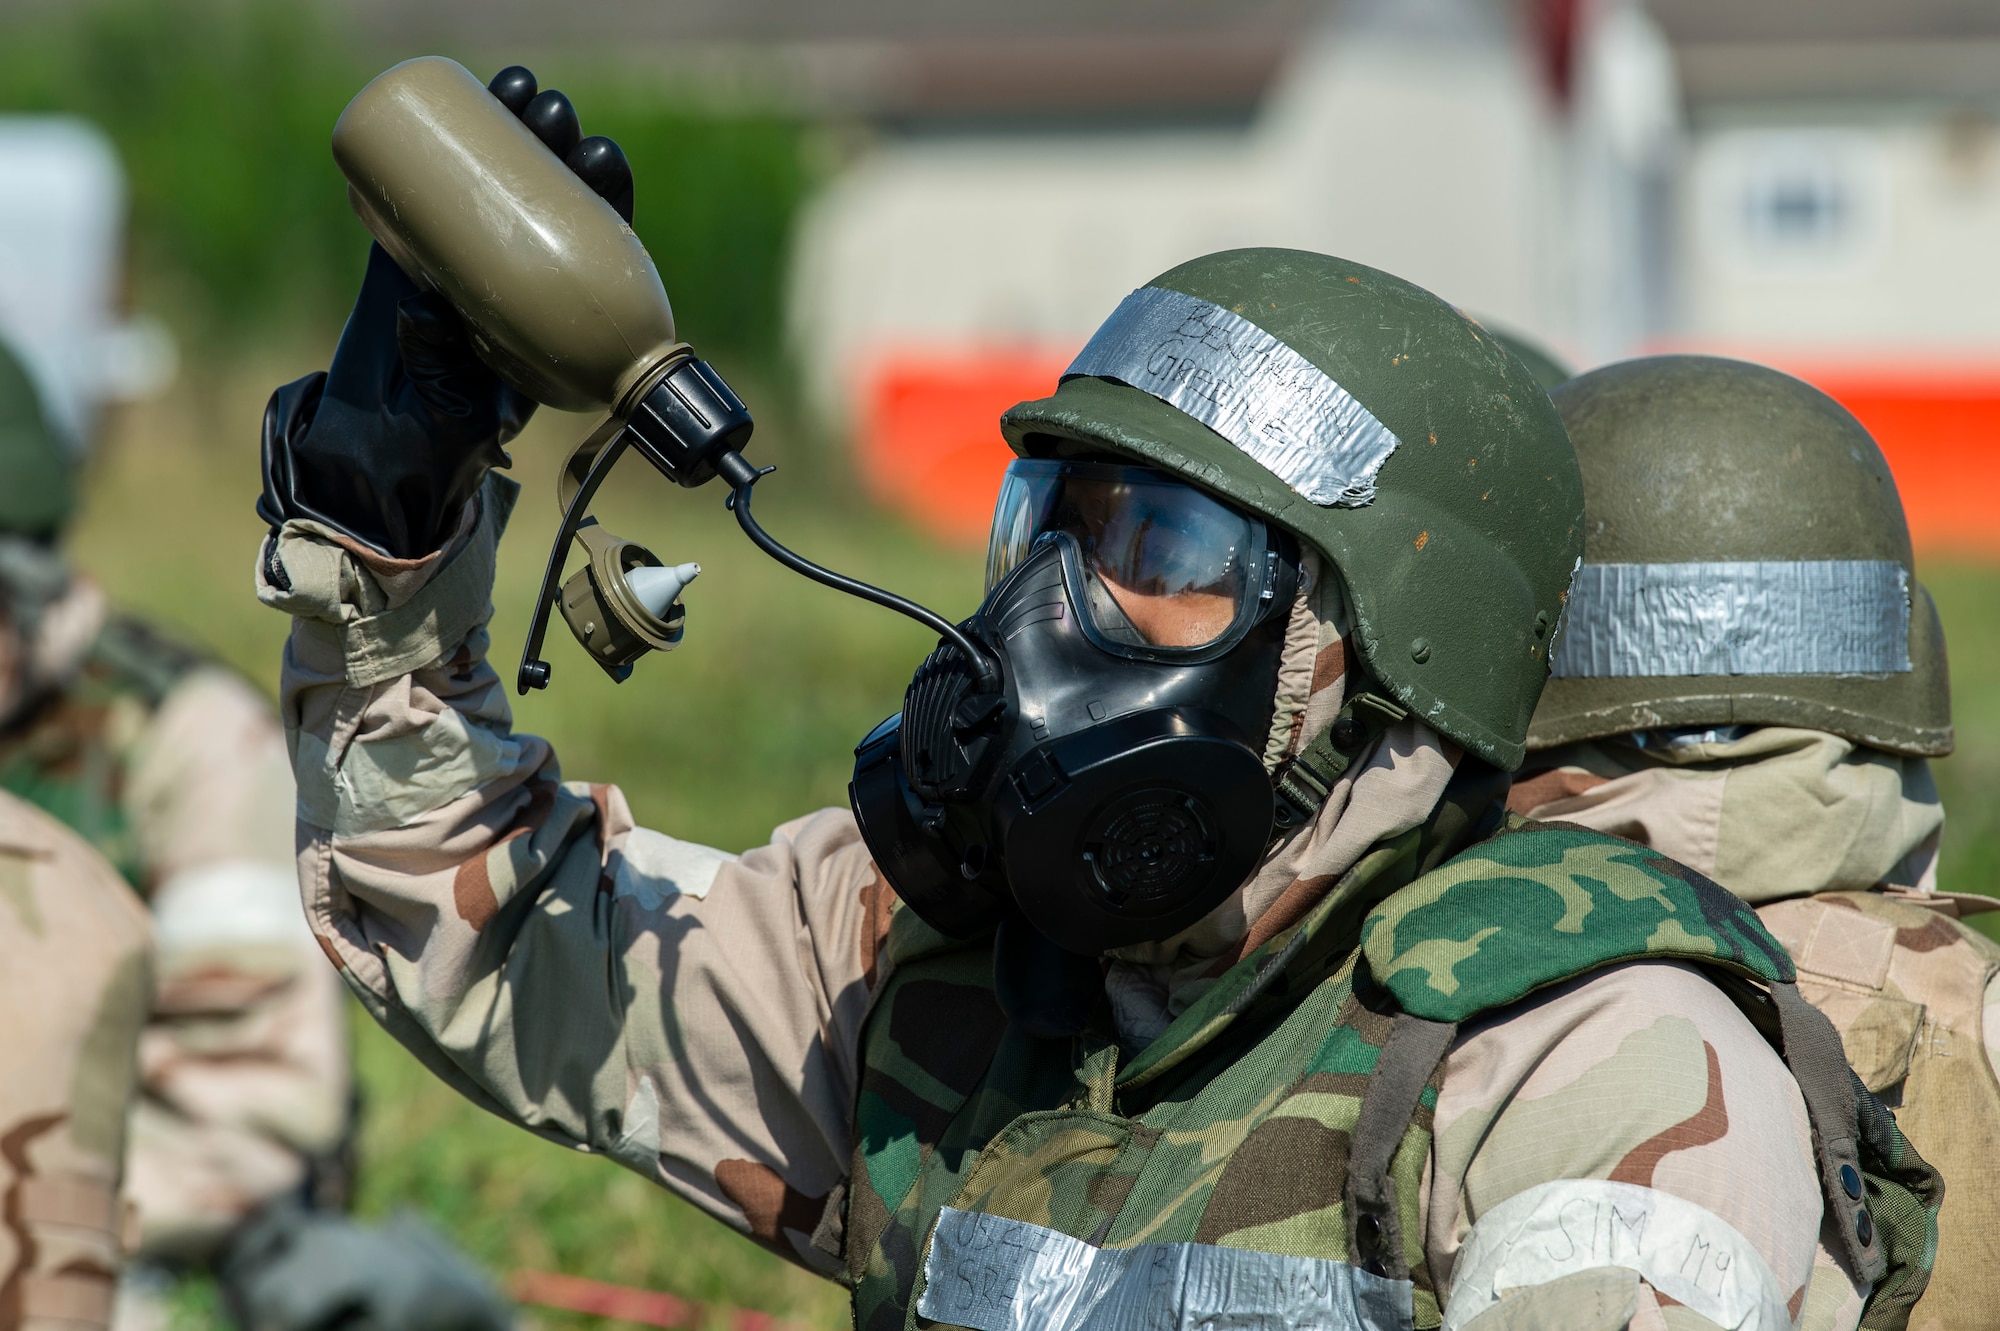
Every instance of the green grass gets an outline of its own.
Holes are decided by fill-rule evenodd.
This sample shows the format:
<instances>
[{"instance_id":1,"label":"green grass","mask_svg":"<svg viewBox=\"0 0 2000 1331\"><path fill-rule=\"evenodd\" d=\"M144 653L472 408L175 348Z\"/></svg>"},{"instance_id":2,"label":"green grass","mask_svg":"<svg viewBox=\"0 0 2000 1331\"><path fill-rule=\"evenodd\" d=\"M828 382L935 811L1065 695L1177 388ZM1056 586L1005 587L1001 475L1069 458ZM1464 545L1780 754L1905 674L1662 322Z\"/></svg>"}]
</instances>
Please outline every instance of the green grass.
<instances>
[{"instance_id":1,"label":"green grass","mask_svg":"<svg viewBox=\"0 0 2000 1331\"><path fill-rule=\"evenodd\" d=\"M1939 878L1944 889L2000 896L2000 568L1956 563L1921 567L1918 574L1935 598L1948 640L1952 679L1952 708L1957 740L1956 752L1932 765L1947 814ZM1972 917L1969 923L2000 939L2000 911Z\"/></svg>"}]
</instances>

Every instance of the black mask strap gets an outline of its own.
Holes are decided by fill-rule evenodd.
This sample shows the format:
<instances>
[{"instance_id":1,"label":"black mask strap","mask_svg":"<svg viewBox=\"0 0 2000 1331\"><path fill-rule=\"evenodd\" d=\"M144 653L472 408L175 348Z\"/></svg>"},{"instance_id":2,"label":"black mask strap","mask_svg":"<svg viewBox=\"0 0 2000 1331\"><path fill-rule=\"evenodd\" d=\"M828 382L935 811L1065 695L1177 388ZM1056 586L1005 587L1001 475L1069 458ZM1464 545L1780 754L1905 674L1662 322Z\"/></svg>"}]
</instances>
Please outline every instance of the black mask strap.
<instances>
[{"instance_id":1,"label":"black mask strap","mask_svg":"<svg viewBox=\"0 0 2000 1331\"><path fill-rule=\"evenodd\" d=\"M1359 691L1347 700L1332 722L1313 737L1300 753L1280 764L1272 776L1275 794L1274 836L1283 836L1311 821L1325 804L1335 784L1357 757L1368 750L1387 728L1410 715L1407 710L1390 699L1369 691Z\"/></svg>"}]
</instances>

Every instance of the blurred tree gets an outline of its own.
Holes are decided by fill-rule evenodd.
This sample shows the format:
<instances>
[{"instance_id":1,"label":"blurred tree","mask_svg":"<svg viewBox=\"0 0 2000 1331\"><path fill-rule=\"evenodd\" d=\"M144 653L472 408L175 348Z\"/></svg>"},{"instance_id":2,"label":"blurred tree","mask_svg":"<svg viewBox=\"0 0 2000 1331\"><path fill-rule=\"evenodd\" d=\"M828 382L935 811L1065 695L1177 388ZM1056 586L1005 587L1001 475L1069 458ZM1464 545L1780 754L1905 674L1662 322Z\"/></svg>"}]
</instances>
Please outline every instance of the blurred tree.
<instances>
[{"instance_id":1,"label":"blurred tree","mask_svg":"<svg viewBox=\"0 0 2000 1331\"><path fill-rule=\"evenodd\" d=\"M132 249L141 296L189 333L243 335L335 308L359 274L362 256L339 176L325 147L327 132L366 69L310 5L214 0L174 3L107 0L16 19L0 46L0 104L9 110L70 112L96 121L117 143L132 186Z\"/></svg>"},{"instance_id":2,"label":"blurred tree","mask_svg":"<svg viewBox=\"0 0 2000 1331\"><path fill-rule=\"evenodd\" d=\"M326 143L345 101L379 68L420 51L365 52L327 10L299 0L93 0L82 4L0 14L0 111L61 111L85 116L107 130L122 154L132 185L132 240L138 300L202 341L239 345L307 320L322 324L341 318L365 257L365 236L346 206L344 186ZM784 259L791 223L807 185L800 124L780 116L707 111L641 72L610 64L610 46L594 66L568 59L561 83L582 109L589 132L611 134L625 146L638 176L637 228L658 261L681 323L706 349L769 362L778 354Z\"/></svg>"},{"instance_id":3,"label":"blurred tree","mask_svg":"<svg viewBox=\"0 0 2000 1331\"><path fill-rule=\"evenodd\" d=\"M655 260L674 306L679 333L704 348L759 358L774 357L781 343L785 264L793 220L809 186L799 124L773 115L710 115L661 105L661 96L630 83L578 87L582 79L564 85L581 108L588 132L610 135L624 147L635 173L635 228Z\"/></svg>"}]
</instances>

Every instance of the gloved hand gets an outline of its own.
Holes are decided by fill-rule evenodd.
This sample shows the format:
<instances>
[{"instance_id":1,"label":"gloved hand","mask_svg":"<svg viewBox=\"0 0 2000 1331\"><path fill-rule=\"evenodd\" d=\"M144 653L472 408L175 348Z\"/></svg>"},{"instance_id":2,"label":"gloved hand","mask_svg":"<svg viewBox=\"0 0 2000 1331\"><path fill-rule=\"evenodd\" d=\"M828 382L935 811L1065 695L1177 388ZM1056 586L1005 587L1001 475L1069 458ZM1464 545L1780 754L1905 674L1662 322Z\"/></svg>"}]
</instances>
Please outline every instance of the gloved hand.
<instances>
[{"instance_id":1,"label":"gloved hand","mask_svg":"<svg viewBox=\"0 0 2000 1331\"><path fill-rule=\"evenodd\" d=\"M243 1224L216 1268L227 1304L242 1331L510 1331L514 1320L511 1307L482 1273L423 1223L405 1214L379 1228L361 1226L343 1216L312 1212L281 1204L265 1210Z\"/></svg>"},{"instance_id":2,"label":"gloved hand","mask_svg":"<svg viewBox=\"0 0 2000 1331\"><path fill-rule=\"evenodd\" d=\"M269 399L263 425L263 491L256 508L273 527L292 517L317 520L395 558L420 558L438 549L490 467L509 465L503 446L521 431L537 404L504 382L478 359L462 321L441 295L418 287L379 246L372 246L361 290L328 370L282 386ZM497 74L489 89L628 222L632 218L633 186L630 168L617 144L604 136L583 139L575 109L559 90L537 91L532 72L516 65Z\"/></svg>"}]
</instances>

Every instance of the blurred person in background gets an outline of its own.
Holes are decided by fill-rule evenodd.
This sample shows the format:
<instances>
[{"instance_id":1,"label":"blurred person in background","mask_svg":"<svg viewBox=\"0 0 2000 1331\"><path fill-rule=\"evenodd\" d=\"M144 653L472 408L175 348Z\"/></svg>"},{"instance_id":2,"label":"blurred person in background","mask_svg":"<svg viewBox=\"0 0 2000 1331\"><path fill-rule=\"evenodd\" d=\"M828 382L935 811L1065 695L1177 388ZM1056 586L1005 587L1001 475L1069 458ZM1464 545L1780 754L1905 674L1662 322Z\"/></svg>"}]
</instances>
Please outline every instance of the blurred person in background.
<instances>
[{"instance_id":1,"label":"blurred person in background","mask_svg":"<svg viewBox=\"0 0 2000 1331\"><path fill-rule=\"evenodd\" d=\"M1509 806L1531 818L1572 822L1632 839L1698 869L1749 902L1798 963L1801 993L1832 1017L1859 1077L1893 1107L1904 1133L1947 1180L1935 1273L1911 1327L2000 1328L2000 945L1960 921L2000 902L1937 889L1936 867L1944 816L1927 762L1953 748L1945 643L1931 596L1915 579L1908 528L1889 467L1865 428L1837 403L1805 382L1760 366L1709 357L1661 356L1594 369L1553 391L1582 465L1586 510L1585 560L1572 594L1565 637L1529 733L1531 755L1511 791Z\"/></svg>"},{"instance_id":2,"label":"blurred person in background","mask_svg":"<svg viewBox=\"0 0 2000 1331\"><path fill-rule=\"evenodd\" d=\"M150 910L157 949L124 1165L126 1191L135 1206L140 1267L127 1292L134 1326L164 1314L152 1301L166 1286L162 1268L217 1267L238 1307L248 1308L268 1285L284 1284L293 1303L312 1302L298 1284L302 1271L331 1308L368 1282L421 1281L428 1249L382 1237L360 1244L339 1216L350 1194L355 1114L344 997L299 911L292 847L293 783L283 735L268 701L245 679L111 607L96 584L70 566L59 545L75 501L73 468L21 363L0 345L0 789L57 817L99 850ZM473 1279L446 1253L434 1278L453 1290ZM309 1325L327 1309L301 1309L270 1326ZM126 1120L123 1100L90 1104L89 1113ZM87 947L74 960L82 973L92 958Z\"/></svg>"},{"instance_id":3,"label":"blurred person in background","mask_svg":"<svg viewBox=\"0 0 2000 1331\"><path fill-rule=\"evenodd\" d=\"M0 1331L106 1330L111 1324L119 1269L132 1240L130 1203L123 1196L128 1117L136 1090L138 1045L151 1003L151 931L145 910L104 857L46 813L10 794L0 793L0 1218ZM0 359L0 529L33 521L46 490L34 473L37 453L9 446L18 435L40 431L39 415L10 384L19 367Z\"/></svg>"},{"instance_id":4,"label":"blurred person in background","mask_svg":"<svg viewBox=\"0 0 2000 1331\"><path fill-rule=\"evenodd\" d=\"M609 1156L806 1268L849 1284L859 1327L1209 1324L1597 1328L1894 1324L1923 1286L1937 1181L1852 1079L1827 1020L1796 997L1789 960L1747 907L1684 866L1585 829L1527 825L1495 834L1582 545L1582 488L1561 424L1527 368L1435 297L1384 273L1304 251L1237 250L1187 262L1126 298L1050 397L1011 409L1001 427L1017 454L998 504L975 646L941 645L913 679L903 712L862 743L855 807L804 816L740 856L637 826L617 787L565 782L548 742L513 730L504 685L487 660L494 556L518 490L494 472L529 406L478 359L456 313L377 249L329 370L278 388L266 412L259 597L293 617L281 701L297 761L301 887L321 943L373 1017L464 1095L555 1142ZM493 90L629 221L629 170L582 170L575 110L516 67ZM1000 689L964 653L992 652Z\"/></svg>"}]
</instances>

